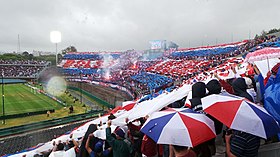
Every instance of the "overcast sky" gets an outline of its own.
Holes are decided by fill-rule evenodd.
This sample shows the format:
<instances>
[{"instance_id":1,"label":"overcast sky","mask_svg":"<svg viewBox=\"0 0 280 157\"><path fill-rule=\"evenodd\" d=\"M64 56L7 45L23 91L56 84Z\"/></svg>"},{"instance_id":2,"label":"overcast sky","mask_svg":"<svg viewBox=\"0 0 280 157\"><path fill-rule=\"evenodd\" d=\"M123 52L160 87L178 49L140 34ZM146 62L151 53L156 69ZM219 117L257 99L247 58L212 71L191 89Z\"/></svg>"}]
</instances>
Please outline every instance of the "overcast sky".
<instances>
[{"instance_id":1,"label":"overcast sky","mask_svg":"<svg viewBox=\"0 0 280 157\"><path fill-rule=\"evenodd\" d=\"M20 47L21 51L55 51L55 45L50 42L50 32L53 30L59 30L62 34L62 42L58 44L58 51L71 45L75 46L79 51L122 51L130 49L142 50L150 48L149 41L154 40L162 39L175 42L181 47L195 47L203 45L212 45L218 43L228 43L232 41L238 41L252 37L263 30L268 30L272 28L280 28L280 12L279 8L280 4L280 0L0 0L0 51L11 52L17 50L18 33L20 37Z\"/></svg>"}]
</instances>

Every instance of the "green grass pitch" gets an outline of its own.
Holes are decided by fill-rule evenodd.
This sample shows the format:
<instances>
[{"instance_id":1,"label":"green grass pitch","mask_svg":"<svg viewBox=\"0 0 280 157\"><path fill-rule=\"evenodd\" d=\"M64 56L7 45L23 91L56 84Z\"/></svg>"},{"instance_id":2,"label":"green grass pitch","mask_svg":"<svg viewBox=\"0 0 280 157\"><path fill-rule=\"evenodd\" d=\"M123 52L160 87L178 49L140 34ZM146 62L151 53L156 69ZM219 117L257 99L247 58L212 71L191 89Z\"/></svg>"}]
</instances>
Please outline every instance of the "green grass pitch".
<instances>
[{"instance_id":1,"label":"green grass pitch","mask_svg":"<svg viewBox=\"0 0 280 157\"><path fill-rule=\"evenodd\" d=\"M63 107L60 105L55 101L51 99L43 94L39 93L34 93L34 90L33 90L29 87L23 84L5 84L4 87L4 93L5 97L4 99L5 115L11 115L15 114L31 112L38 111L53 109L58 109ZM1 99L0 106L0 115L1 117L3 113L2 109L3 105L2 100L2 85L0 85L0 92L1 96L0 101Z\"/></svg>"}]
</instances>

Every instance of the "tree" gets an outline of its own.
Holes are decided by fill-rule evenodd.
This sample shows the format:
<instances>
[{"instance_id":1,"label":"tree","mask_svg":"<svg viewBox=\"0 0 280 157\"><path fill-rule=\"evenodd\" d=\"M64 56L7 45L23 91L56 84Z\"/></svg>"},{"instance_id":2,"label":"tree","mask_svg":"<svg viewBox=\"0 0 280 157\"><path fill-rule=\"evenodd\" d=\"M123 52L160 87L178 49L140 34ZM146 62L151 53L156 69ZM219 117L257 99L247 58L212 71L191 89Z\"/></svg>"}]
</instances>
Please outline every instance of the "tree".
<instances>
[{"instance_id":1,"label":"tree","mask_svg":"<svg viewBox=\"0 0 280 157\"><path fill-rule=\"evenodd\" d=\"M22 54L22 56L27 57L29 56L29 53L26 51L25 50Z\"/></svg>"},{"instance_id":2,"label":"tree","mask_svg":"<svg viewBox=\"0 0 280 157\"><path fill-rule=\"evenodd\" d=\"M275 33L280 31L280 28L279 30L275 28L274 28L270 30L269 29L268 34L270 34Z\"/></svg>"},{"instance_id":3,"label":"tree","mask_svg":"<svg viewBox=\"0 0 280 157\"><path fill-rule=\"evenodd\" d=\"M34 58L33 54L29 54L28 57L29 60L32 60Z\"/></svg>"},{"instance_id":4,"label":"tree","mask_svg":"<svg viewBox=\"0 0 280 157\"><path fill-rule=\"evenodd\" d=\"M77 52L77 49L73 46L70 45L70 46L62 50L62 54L65 54L69 52Z\"/></svg>"}]
</instances>

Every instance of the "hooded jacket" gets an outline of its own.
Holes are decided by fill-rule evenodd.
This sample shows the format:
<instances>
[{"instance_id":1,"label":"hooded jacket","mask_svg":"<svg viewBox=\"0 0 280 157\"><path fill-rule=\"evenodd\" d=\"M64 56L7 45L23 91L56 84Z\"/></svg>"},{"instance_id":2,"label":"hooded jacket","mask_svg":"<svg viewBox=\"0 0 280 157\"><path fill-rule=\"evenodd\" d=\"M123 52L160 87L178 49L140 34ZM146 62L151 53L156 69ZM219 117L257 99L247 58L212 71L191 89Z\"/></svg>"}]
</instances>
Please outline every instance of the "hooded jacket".
<instances>
[{"instance_id":1,"label":"hooded jacket","mask_svg":"<svg viewBox=\"0 0 280 157\"><path fill-rule=\"evenodd\" d=\"M202 110L202 106L201 99L202 98L206 96L206 87L205 83L201 82L198 82L193 85L192 86L192 99L190 99L191 105L191 109L193 109L195 111L200 111Z\"/></svg>"},{"instance_id":2,"label":"hooded jacket","mask_svg":"<svg viewBox=\"0 0 280 157\"><path fill-rule=\"evenodd\" d=\"M233 81L232 86L234 91L234 95L235 95L246 98L247 99L252 102L254 102L252 96L251 98L250 94L248 94L246 90L247 90L247 86L244 78L237 78L237 79Z\"/></svg>"},{"instance_id":3,"label":"hooded jacket","mask_svg":"<svg viewBox=\"0 0 280 157\"><path fill-rule=\"evenodd\" d=\"M215 94L220 94L221 92L221 85L219 81L218 80L214 80L214 79L210 81L206 84L206 86L208 91L209 91L208 95Z\"/></svg>"}]
</instances>

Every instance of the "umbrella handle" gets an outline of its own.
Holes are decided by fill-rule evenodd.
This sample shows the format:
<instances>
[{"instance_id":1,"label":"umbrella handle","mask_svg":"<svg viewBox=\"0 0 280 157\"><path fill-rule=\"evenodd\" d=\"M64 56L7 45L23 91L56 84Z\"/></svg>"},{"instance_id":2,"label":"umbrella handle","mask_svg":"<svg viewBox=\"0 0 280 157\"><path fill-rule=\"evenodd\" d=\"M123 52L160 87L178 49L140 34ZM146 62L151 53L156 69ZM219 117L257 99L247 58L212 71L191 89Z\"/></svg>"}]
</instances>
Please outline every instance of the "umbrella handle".
<instances>
[{"instance_id":1,"label":"umbrella handle","mask_svg":"<svg viewBox=\"0 0 280 157\"><path fill-rule=\"evenodd\" d=\"M267 59L268 71L270 71L269 58L267 56Z\"/></svg>"}]
</instances>

